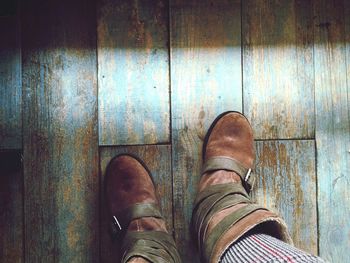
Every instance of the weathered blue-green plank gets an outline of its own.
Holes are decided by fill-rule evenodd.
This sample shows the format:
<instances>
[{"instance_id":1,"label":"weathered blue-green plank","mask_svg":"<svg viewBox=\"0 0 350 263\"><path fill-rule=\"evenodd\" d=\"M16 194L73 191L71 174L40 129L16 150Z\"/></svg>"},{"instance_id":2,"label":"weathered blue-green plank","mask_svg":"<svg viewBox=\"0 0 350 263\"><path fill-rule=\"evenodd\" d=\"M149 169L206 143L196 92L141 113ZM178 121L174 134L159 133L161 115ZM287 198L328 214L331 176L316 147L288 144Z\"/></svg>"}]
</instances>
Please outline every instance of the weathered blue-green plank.
<instances>
[{"instance_id":1,"label":"weathered blue-green plank","mask_svg":"<svg viewBox=\"0 0 350 263\"><path fill-rule=\"evenodd\" d=\"M311 0L275 0L271 1L259 0L242 1L243 74L244 113L251 122L257 139L309 138L313 138L315 126L314 121L314 82L313 59L312 4Z\"/></svg>"},{"instance_id":2,"label":"weathered blue-green plank","mask_svg":"<svg viewBox=\"0 0 350 263\"><path fill-rule=\"evenodd\" d=\"M56 0L48 1L32 0L22 2L22 16L23 94L24 99L23 106L24 195L25 231L25 262L99 262L99 192L98 159L97 91L96 50L95 3L91 1L80 1Z\"/></svg>"},{"instance_id":3,"label":"weathered blue-green plank","mask_svg":"<svg viewBox=\"0 0 350 263\"><path fill-rule=\"evenodd\" d=\"M168 4L166 0L158 0L154 1L142 0L131 1L125 0L100 0L98 7L98 74L99 96L99 145L148 144L169 142L170 118L169 93L168 18Z\"/></svg>"},{"instance_id":4,"label":"weathered blue-green plank","mask_svg":"<svg viewBox=\"0 0 350 263\"><path fill-rule=\"evenodd\" d=\"M314 8L315 22L314 26L315 38L315 88L316 110L316 132L317 154L318 196L319 226L319 249L320 255L331 262L350 262L350 226L349 221L350 213L350 111L349 76L349 43L345 43L349 38L349 19L345 14L349 14L349 2L344 0L329 1L321 0L315 2Z\"/></svg>"},{"instance_id":5,"label":"weathered blue-green plank","mask_svg":"<svg viewBox=\"0 0 350 263\"><path fill-rule=\"evenodd\" d=\"M21 151L0 151L0 234L0 262L19 263L24 261L23 254L23 185L23 180L21 160Z\"/></svg>"},{"instance_id":6,"label":"weathered blue-green plank","mask_svg":"<svg viewBox=\"0 0 350 263\"><path fill-rule=\"evenodd\" d=\"M0 121L0 149L22 149L22 120L21 111L22 100L21 77L21 65L20 42L19 20L17 15L0 17L0 33L1 37L0 46Z\"/></svg>"},{"instance_id":7,"label":"weathered blue-green plank","mask_svg":"<svg viewBox=\"0 0 350 263\"><path fill-rule=\"evenodd\" d=\"M102 147L100 151L100 163L102 178L102 184L103 184L106 168L110 160L116 155L124 153L130 153L140 158L147 166L150 170L155 183L162 210L163 215L166 221L168 231L171 233L173 229L172 206L172 186L171 163L171 149L170 145L153 145L151 146L133 146L111 147ZM101 218L102 218L101 237L101 262L117 262L120 245L120 240L116 240L116 242L112 243L109 233L111 219L107 217L104 191L102 191L102 199L101 208L102 213ZM102 190L105 188L101 185Z\"/></svg>"},{"instance_id":8,"label":"weathered blue-green plank","mask_svg":"<svg viewBox=\"0 0 350 263\"><path fill-rule=\"evenodd\" d=\"M171 100L172 110L173 175L174 199L174 219L176 240L184 262L197 262L198 258L194 255L196 250L194 243L191 239L189 225L192 212L192 206L196 192L200 174L202 141L209 126L216 116L225 110L242 110L241 53L241 30L240 1L195 1L173 0L170 7L171 17L170 29L171 35L171 78L172 96Z\"/></svg>"},{"instance_id":9,"label":"weathered blue-green plank","mask_svg":"<svg viewBox=\"0 0 350 263\"><path fill-rule=\"evenodd\" d=\"M256 142L256 150L257 154L256 167L257 180L253 195L257 202L278 212L284 218L286 222L295 245L300 248L314 254L317 254L317 225L316 182L315 155L315 142L311 140L281 140L279 141L260 141Z\"/></svg>"}]
</instances>

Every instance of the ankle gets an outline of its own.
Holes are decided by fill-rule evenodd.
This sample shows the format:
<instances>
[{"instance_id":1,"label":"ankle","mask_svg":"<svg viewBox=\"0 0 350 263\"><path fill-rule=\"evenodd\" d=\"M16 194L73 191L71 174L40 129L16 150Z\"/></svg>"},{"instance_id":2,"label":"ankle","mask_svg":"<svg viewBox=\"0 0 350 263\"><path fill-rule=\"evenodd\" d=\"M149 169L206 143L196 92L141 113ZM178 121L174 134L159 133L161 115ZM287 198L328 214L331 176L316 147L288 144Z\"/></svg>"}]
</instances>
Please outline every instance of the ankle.
<instances>
[{"instance_id":1,"label":"ankle","mask_svg":"<svg viewBox=\"0 0 350 263\"><path fill-rule=\"evenodd\" d=\"M213 216L209 222L206 234L207 236L211 231L212 229L228 215L233 213L239 209L247 205L246 203L241 203L228 208L222 210L213 215Z\"/></svg>"},{"instance_id":2,"label":"ankle","mask_svg":"<svg viewBox=\"0 0 350 263\"><path fill-rule=\"evenodd\" d=\"M223 170L217 170L212 172L208 172L202 175L199 185L198 193L199 192L200 192L210 185L220 184L229 183L241 183L241 179L239 175L236 173L231 171Z\"/></svg>"},{"instance_id":3,"label":"ankle","mask_svg":"<svg viewBox=\"0 0 350 263\"><path fill-rule=\"evenodd\" d=\"M137 219L131 221L128 227L128 231L139 231L137 232L146 231L160 231L168 233L164 220L162 219L157 218L153 217L147 217L143 218Z\"/></svg>"}]
</instances>

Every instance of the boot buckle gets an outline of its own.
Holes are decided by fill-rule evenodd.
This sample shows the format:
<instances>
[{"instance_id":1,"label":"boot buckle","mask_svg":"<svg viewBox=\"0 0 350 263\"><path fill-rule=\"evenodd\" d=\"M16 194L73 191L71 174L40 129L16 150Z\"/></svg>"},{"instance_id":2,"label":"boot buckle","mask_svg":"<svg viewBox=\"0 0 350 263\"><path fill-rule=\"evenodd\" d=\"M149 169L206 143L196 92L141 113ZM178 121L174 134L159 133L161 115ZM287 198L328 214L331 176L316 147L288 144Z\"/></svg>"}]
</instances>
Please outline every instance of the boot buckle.
<instances>
[{"instance_id":1,"label":"boot buckle","mask_svg":"<svg viewBox=\"0 0 350 263\"><path fill-rule=\"evenodd\" d=\"M249 178L251 174L252 170L250 167L246 175L245 176L244 181L247 182L249 181Z\"/></svg>"},{"instance_id":2,"label":"boot buckle","mask_svg":"<svg viewBox=\"0 0 350 263\"><path fill-rule=\"evenodd\" d=\"M253 169L248 169L248 170L244 178L244 181L246 189L248 192L249 193L252 189L255 183L255 175L253 171L251 170Z\"/></svg>"},{"instance_id":3,"label":"boot buckle","mask_svg":"<svg viewBox=\"0 0 350 263\"><path fill-rule=\"evenodd\" d=\"M123 233L122 228L120 223L116 216L112 216L112 220L110 222L110 235L112 242L116 242L115 241L120 238L122 231Z\"/></svg>"},{"instance_id":4,"label":"boot buckle","mask_svg":"<svg viewBox=\"0 0 350 263\"><path fill-rule=\"evenodd\" d=\"M117 218L115 217L117 216L113 216L113 223L116 229L116 230L121 231L122 229L122 228Z\"/></svg>"}]
</instances>

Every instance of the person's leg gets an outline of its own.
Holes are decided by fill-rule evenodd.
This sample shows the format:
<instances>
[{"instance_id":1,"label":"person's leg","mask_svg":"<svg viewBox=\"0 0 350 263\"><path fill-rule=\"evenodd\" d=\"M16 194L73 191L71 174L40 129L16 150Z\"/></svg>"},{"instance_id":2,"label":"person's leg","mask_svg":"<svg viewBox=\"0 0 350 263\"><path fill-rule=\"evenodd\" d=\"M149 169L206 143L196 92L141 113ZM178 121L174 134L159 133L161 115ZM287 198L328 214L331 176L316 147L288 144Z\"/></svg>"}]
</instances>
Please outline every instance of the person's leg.
<instances>
[{"instance_id":1,"label":"person's leg","mask_svg":"<svg viewBox=\"0 0 350 263\"><path fill-rule=\"evenodd\" d=\"M221 263L246 262L262 263L271 262L291 262L295 263L306 262L310 263L315 262L319 263L324 262L321 258L314 256L271 236L264 234L257 233L253 234L246 235L233 244L226 250L221 258Z\"/></svg>"},{"instance_id":2,"label":"person's leg","mask_svg":"<svg viewBox=\"0 0 350 263\"><path fill-rule=\"evenodd\" d=\"M225 262L255 262L250 253L256 250L266 254L269 247L259 239L266 236L252 236L247 239L247 247L243 247L241 242L250 231L257 231L282 242L293 244L283 220L276 214L263 207L253 203L249 195L254 183L253 165L255 157L253 133L248 121L242 114L235 112L226 112L218 117L211 126L206 136L203 147L203 174L200 180L192 217L192 226L203 262L217 263L222 259L228 260L225 256L233 255L233 261ZM259 248L251 245L259 242L262 244ZM240 252L234 254L225 251ZM265 245L265 251L260 247ZM252 244L252 240L257 241Z\"/></svg>"},{"instance_id":3,"label":"person's leg","mask_svg":"<svg viewBox=\"0 0 350 263\"><path fill-rule=\"evenodd\" d=\"M155 188L152 181L151 176L146 166L134 157L129 155L121 155L112 159L107 168L105 183L106 197L107 205L113 225L114 234L117 235L123 239L122 248L122 263L146 263L150 262L157 263L163 262L176 263L180 263L180 258L176 248L175 243L171 235L167 231L164 220L160 212L159 205L156 195Z\"/></svg>"}]
</instances>

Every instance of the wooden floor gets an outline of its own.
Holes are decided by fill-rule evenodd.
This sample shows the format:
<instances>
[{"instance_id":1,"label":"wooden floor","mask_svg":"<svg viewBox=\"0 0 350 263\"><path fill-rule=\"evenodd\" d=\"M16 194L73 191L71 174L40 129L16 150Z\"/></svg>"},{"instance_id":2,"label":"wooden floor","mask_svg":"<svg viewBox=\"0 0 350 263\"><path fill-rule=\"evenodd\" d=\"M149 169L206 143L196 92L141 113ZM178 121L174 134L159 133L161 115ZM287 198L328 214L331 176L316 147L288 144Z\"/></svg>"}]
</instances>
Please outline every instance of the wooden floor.
<instances>
[{"instance_id":1,"label":"wooden floor","mask_svg":"<svg viewBox=\"0 0 350 263\"><path fill-rule=\"evenodd\" d=\"M103 199L103 182L106 163L117 153L132 152L146 161L154 175L168 227L172 230L184 262L198 262L189 227L193 200L200 175L202 142L206 131L216 115L227 110L242 111L252 123L256 139L258 181L253 196L258 202L278 211L287 221L296 246L321 256L332 262L350 262L350 0L178 0L100 0L96 3L89 0L30 0L21 2L19 9L1 9L0 26L0 164L0 262L115 262L119 243L112 244L107 232L108 227Z\"/></svg>"}]
</instances>

